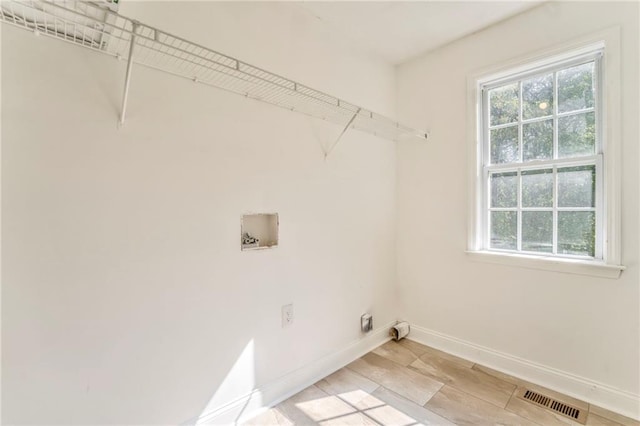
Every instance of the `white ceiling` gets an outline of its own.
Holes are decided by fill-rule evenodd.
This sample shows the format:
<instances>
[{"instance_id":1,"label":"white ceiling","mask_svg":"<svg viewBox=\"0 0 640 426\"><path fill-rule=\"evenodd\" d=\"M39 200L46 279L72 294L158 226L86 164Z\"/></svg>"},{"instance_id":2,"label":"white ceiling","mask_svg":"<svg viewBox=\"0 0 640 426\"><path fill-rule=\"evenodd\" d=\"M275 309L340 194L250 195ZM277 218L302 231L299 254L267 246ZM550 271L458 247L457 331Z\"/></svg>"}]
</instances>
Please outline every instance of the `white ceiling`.
<instances>
[{"instance_id":1,"label":"white ceiling","mask_svg":"<svg viewBox=\"0 0 640 426\"><path fill-rule=\"evenodd\" d=\"M394 1L375 2L369 1L294 2L288 4L301 8L325 24L335 33L345 38L345 42L359 49L370 53L388 62L395 64L401 63L429 50L436 48L538 5L542 1L533 1L511 0L512 1L420 1L416 2Z\"/></svg>"}]
</instances>

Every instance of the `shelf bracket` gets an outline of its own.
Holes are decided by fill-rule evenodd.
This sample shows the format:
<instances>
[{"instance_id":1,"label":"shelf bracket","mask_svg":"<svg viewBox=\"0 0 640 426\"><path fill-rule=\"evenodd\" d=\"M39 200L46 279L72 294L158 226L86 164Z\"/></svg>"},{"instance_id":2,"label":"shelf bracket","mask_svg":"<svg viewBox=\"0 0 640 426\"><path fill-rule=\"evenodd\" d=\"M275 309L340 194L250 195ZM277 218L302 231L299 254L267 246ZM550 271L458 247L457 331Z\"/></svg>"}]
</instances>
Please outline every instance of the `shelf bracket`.
<instances>
[{"instance_id":1,"label":"shelf bracket","mask_svg":"<svg viewBox=\"0 0 640 426\"><path fill-rule=\"evenodd\" d=\"M125 120L127 103L128 99L128 95L130 84L131 75L133 66L133 59L134 49L136 42L136 32L140 24L136 21L132 21L132 28L130 44L125 78L125 82L122 103L120 121L120 125L122 126Z\"/></svg>"},{"instance_id":2,"label":"shelf bracket","mask_svg":"<svg viewBox=\"0 0 640 426\"><path fill-rule=\"evenodd\" d=\"M419 138L424 140L424 134L408 126L402 125L392 119L321 91L261 68L118 14L115 5L120 0L108 0L109 6L105 8L105 0L92 1L21 0L0 0L0 23L15 26L40 35L53 38L121 59L128 58L120 108L114 112L116 126L121 128L127 117L129 91L134 66L143 65L156 70L211 86L332 123L339 127L328 130L331 135L337 135L342 130L341 136L322 140L322 151L326 158L340 141L347 129L352 128L382 138L394 141Z\"/></svg>"},{"instance_id":3,"label":"shelf bracket","mask_svg":"<svg viewBox=\"0 0 640 426\"><path fill-rule=\"evenodd\" d=\"M325 160L331 152L337 145L340 141L343 136L349 128L359 113L361 109L362 108L358 108L339 135L335 142L333 144L327 152L325 152L325 157L324 155Z\"/></svg>"}]
</instances>

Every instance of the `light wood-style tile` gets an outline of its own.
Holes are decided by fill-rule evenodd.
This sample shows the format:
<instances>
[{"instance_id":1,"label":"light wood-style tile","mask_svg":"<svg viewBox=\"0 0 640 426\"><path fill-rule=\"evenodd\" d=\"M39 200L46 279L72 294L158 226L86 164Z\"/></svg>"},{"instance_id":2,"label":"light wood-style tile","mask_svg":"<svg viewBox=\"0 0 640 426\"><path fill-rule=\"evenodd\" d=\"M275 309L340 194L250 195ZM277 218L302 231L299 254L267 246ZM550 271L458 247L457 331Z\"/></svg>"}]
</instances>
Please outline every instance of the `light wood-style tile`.
<instances>
[{"instance_id":1,"label":"light wood-style tile","mask_svg":"<svg viewBox=\"0 0 640 426\"><path fill-rule=\"evenodd\" d=\"M370 395L373 391L380 387L378 384L346 368L343 368L324 379L316 383L317 387L329 394L335 395L355 408L359 410L365 410L383 405L385 404Z\"/></svg>"},{"instance_id":2,"label":"light wood-style tile","mask_svg":"<svg viewBox=\"0 0 640 426\"><path fill-rule=\"evenodd\" d=\"M421 374L401 366L394 362L380 356L374 353L369 353L347 366L347 367L352 370L420 405L424 405L442 386L443 384Z\"/></svg>"},{"instance_id":3,"label":"light wood-style tile","mask_svg":"<svg viewBox=\"0 0 640 426\"><path fill-rule=\"evenodd\" d=\"M640 422L636 420L629 418L594 405L590 405L590 415L594 414L600 417L624 426L640 426Z\"/></svg>"},{"instance_id":4,"label":"light wood-style tile","mask_svg":"<svg viewBox=\"0 0 640 426\"><path fill-rule=\"evenodd\" d=\"M271 408L265 412L249 420L242 425L246 426L294 426L294 423L287 418L276 408Z\"/></svg>"},{"instance_id":5,"label":"light wood-style tile","mask_svg":"<svg viewBox=\"0 0 640 426\"><path fill-rule=\"evenodd\" d=\"M587 418L586 425L589 426L622 426L621 424L616 422L600 416L592 413L590 413Z\"/></svg>"},{"instance_id":6,"label":"light wood-style tile","mask_svg":"<svg viewBox=\"0 0 640 426\"><path fill-rule=\"evenodd\" d=\"M582 426L569 418L516 396L519 385L578 408L587 414L586 426L640 426L640 422L492 369L471 362L409 340L404 339L399 342L389 342L316 383L257 417L244 424L251 426L283 426L314 425L331 426L354 425L362 426L477 425L567 425Z\"/></svg>"},{"instance_id":7,"label":"light wood-style tile","mask_svg":"<svg viewBox=\"0 0 640 426\"><path fill-rule=\"evenodd\" d=\"M440 425L444 426L453 424L442 417L409 400L346 368L343 368L315 384L316 386L328 394L335 395L362 412L366 415L384 424L398 425L410 420L409 424Z\"/></svg>"},{"instance_id":8,"label":"light wood-style tile","mask_svg":"<svg viewBox=\"0 0 640 426\"><path fill-rule=\"evenodd\" d=\"M507 404L516 387L515 385L499 379L486 373L464 366L459 363L427 353L412 363L409 367L436 380L452 386L458 389L491 403L503 409Z\"/></svg>"},{"instance_id":9,"label":"light wood-style tile","mask_svg":"<svg viewBox=\"0 0 640 426\"><path fill-rule=\"evenodd\" d=\"M318 422L337 418L341 418L345 416L357 412L354 408L335 396L327 396L322 398L295 403L296 408L301 411L313 420Z\"/></svg>"},{"instance_id":10,"label":"light wood-style tile","mask_svg":"<svg viewBox=\"0 0 640 426\"><path fill-rule=\"evenodd\" d=\"M344 417L357 412L355 408L346 403L335 396L329 395L313 385L276 406L276 409L285 417L291 421L296 425L313 425L323 421Z\"/></svg>"},{"instance_id":11,"label":"light wood-style tile","mask_svg":"<svg viewBox=\"0 0 640 426\"><path fill-rule=\"evenodd\" d=\"M537 423L543 425L568 425L581 426L581 424L551 410L544 408L532 403L513 396L507 405L506 410Z\"/></svg>"},{"instance_id":12,"label":"light wood-style tile","mask_svg":"<svg viewBox=\"0 0 640 426\"><path fill-rule=\"evenodd\" d=\"M422 355L427 352L430 348L426 346L412 340L408 338L404 338L396 343L404 347L412 352L418 357Z\"/></svg>"},{"instance_id":13,"label":"light wood-style tile","mask_svg":"<svg viewBox=\"0 0 640 426\"><path fill-rule=\"evenodd\" d=\"M387 404L377 399L370 394L361 389L351 389L353 390L342 389L345 391L335 395L325 396L317 394L313 395L316 399L295 402L293 407L289 404L287 414L299 412L295 424L297 425L300 421L304 421L304 424L323 425L378 425L371 417L366 414L368 410L382 407ZM300 413L309 418L309 420L305 420ZM321 381L320 383L328 384L328 382ZM376 388L380 387L376 384Z\"/></svg>"},{"instance_id":14,"label":"light wood-style tile","mask_svg":"<svg viewBox=\"0 0 640 426\"><path fill-rule=\"evenodd\" d=\"M403 339L396 343L413 352L417 357L420 357L427 354L444 359L451 361L465 367L470 368L474 367L474 362L470 361L448 353L439 350L431 347L426 346L414 341L407 339Z\"/></svg>"},{"instance_id":15,"label":"light wood-style tile","mask_svg":"<svg viewBox=\"0 0 640 426\"><path fill-rule=\"evenodd\" d=\"M362 390L356 390L350 392L342 393L338 395L341 399L358 409L365 412L370 409L378 408L387 404L373 395Z\"/></svg>"},{"instance_id":16,"label":"light wood-style tile","mask_svg":"<svg viewBox=\"0 0 640 426\"><path fill-rule=\"evenodd\" d=\"M380 387L371 395L378 400L383 402L389 406L394 408L400 411L421 424L426 425L453 426L454 424L445 418L429 410L422 406L418 405L387 389L383 387Z\"/></svg>"},{"instance_id":17,"label":"light wood-style tile","mask_svg":"<svg viewBox=\"0 0 640 426\"><path fill-rule=\"evenodd\" d=\"M381 425L398 426L416 425L416 421L402 412L388 405L384 405L377 408L373 408L366 411L366 415L373 419Z\"/></svg>"},{"instance_id":18,"label":"light wood-style tile","mask_svg":"<svg viewBox=\"0 0 640 426\"><path fill-rule=\"evenodd\" d=\"M473 366L474 370L480 371L510 383L527 388L536 392L541 393L557 400L575 407L581 410L589 411L589 404L583 401L535 384L526 381L498 371L477 364Z\"/></svg>"},{"instance_id":19,"label":"light wood-style tile","mask_svg":"<svg viewBox=\"0 0 640 426\"><path fill-rule=\"evenodd\" d=\"M359 412L319 422L318 424L324 426L379 426L379 424L366 415Z\"/></svg>"},{"instance_id":20,"label":"light wood-style tile","mask_svg":"<svg viewBox=\"0 0 640 426\"><path fill-rule=\"evenodd\" d=\"M475 370L480 371L493 376L502 380L513 384L517 386L521 386L527 382L523 380L510 375L479 364L475 364L471 367Z\"/></svg>"},{"instance_id":21,"label":"light wood-style tile","mask_svg":"<svg viewBox=\"0 0 640 426\"><path fill-rule=\"evenodd\" d=\"M534 423L513 413L508 412L490 403L460 391L446 384L435 396L428 401L425 407L430 410L448 419L458 425L493 425L497 424L504 425L536 425Z\"/></svg>"},{"instance_id":22,"label":"light wood-style tile","mask_svg":"<svg viewBox=\"0 0 640 426\"><path fill-rule=\"evenodd\" d=\"M342 368L315 384L318 388L329 394L333 395L345 393L358 390L361 390L369 394L376 390L380 385L355 372L346 368Z\"/></svg>"},{"instance_id":23,"label":"light wood-style tile","mask_svg":"<svg viewBox=\"0 0 640 426\"><path fill-rule=\"evenodd\" d=\"M419 358L411 350L405 347L397 342L393 341L390 341L373 350L373 354L374 353L397 363L403 366L407 366Z\"/></svg>"}]
</instances>

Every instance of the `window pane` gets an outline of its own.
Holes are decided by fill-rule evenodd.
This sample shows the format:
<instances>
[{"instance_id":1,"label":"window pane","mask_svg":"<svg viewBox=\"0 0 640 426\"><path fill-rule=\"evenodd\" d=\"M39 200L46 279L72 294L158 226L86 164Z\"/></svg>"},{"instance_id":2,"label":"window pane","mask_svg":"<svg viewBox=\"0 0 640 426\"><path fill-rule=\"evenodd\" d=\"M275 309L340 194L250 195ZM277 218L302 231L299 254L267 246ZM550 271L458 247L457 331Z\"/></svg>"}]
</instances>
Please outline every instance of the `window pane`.
<instances>
[{"instance_id":1,"label":"window pane","mask_svg":"<svg viewBox=\"0 0 640 426\"><path fill-rule=\"evenodd\" d=\"M563 168L558 169L558 207L595 207L595 165L577 167Z\"/></svg>"},{"instance_id":2,"label":"window pane","mask_svg":"<svg viewBox=\"0 0 640 426\"><path fill-rule=\"evenodd\" d=\"M592 62L563 70L558 72L558 109L560 113L578 110L594 106L594 86L593 82L594 68L594 63Z\"/></svg>"},{"instance_id":3,"label":"window pane","mask_svg":"<svg viewBox=\"0 0 640 426\"><path fill-rule=\"evenodd\" d=\"M518 125L509 127L491 130L490 140L491 142L491 164L518 162L519 158L518 137Z\"/></svg>"},{"instance_id":4,"label":"window pane","mask_svg":"<svg viewBox=\"0 0 640 426\"><path fill-rule=\"evenodd\" d=\"M493 211L491 214L491 248L513 250L517 249L517 212L513 211Z\"/></svg>"},{"instance_id":5,"label":"window pane","mask_svg":"<svg viewBox=\"0 0 640 426\"><path fill-rule=\"evenodd\" d=\"M595 212L561 212L558 212L558 254L565 254L595 256Z\"/></svg>"},{"instance_id":6,"label":"window pane","mask_svg":"<svg viewBox=\"0 0 640 426\"><path fill-rule=\"evenodd\" d=\"M573 115L565 117L560 117L558 123L558 154L559 158L575 157L595 154L595 116L592 111L591 113Z\"/></svg>"},{"instance_id":7,"label":"window pane","mask_svg":"<svg viewBox=\"0 0 640 426\"><path fill-rule=\"evenodd\" d=\"M553 252L553 212L541 211L522 211L522 251L549 252Z\"/></svg>"},{"instance_id":8,"label":"window pane","mask_svg":"<svg viewBox=\"0 0 640 426\"><path fill-rule=\"evenodd\" d=\"M497 173L491 175L491 207L506 208L513 208L517 207L517 172L510 172L508 173Z\"/></svg>"},{"instance_id":9,"label":"window pane","mask_svg":"<svg viewBox=\"0 0 640 426\"><path fill-rule=\"evenodd\" d=\"M551 159L553 156L553 120L549 119L541 122L531 123L523 125L523 157L524 161L539 159Z\"/></svg>"},{"instance_id":10,"label":"window pane","mask_svg":"<svg viewBox=\"0 0 640 426\"><path fill-rule=\"evenodd\" d=\"M518 120L519 100L519 93L518 84L515 83L510 85L504 86L490 90L489 93L490 117L490 123L492 126L497 125L516 122Z\"/></svg>"},{"instance_id":11,"label":"window pane","mask_svg":"<svg viewBox=\"0 0 640 426\"><path fill-rule=\"evenodd\" d=\"M523 81L522 89L523 101L523 119L528 119L551 115L553 114L553 73L543 76Z\"/></svg>"},{"instance_id":12,"label":"window pane","mask_svg":"<svg viewBox=\"0 0 640 426\"><path fill-rule=\"evenodd\" d=\"M541 170L522 171L522 207L553 207L553 173L552 169Z\"/></svg>"}]
</instances>

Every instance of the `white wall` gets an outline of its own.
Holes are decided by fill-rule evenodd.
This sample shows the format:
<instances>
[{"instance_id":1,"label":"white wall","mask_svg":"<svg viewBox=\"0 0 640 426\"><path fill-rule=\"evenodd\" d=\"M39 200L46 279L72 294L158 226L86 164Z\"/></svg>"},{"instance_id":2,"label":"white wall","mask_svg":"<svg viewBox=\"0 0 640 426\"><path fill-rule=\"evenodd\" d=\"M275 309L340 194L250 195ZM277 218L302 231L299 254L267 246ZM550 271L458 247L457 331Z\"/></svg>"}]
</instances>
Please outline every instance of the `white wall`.
<instances>
[{"instance_id":1,"label":"white wall","mask_svg":"<svg viewBox=\"0 0 640 426\"><path fill-rule=\"evenodd\" d=\"M398 68L398 119L431 128L431 139L427 145L398 144L398 270L400 310L414 325L554 369L575 378L603 384L626 395L640 395L640 279L638 235L639 213L638 50L638 3L553 2L546 4L404 64ZM616 280L473 262L466 256L468 196L467 121L467 77L479 71L612 26L621 26L622 70L622 260L628 269Z\"/></svg>"},{"instance_id":2,"label":"white wall","mask_svg":"<svg viewBox=\"0 0 640 426\"><path fill-rule=\"evenodd\" d=\"M296 114L148 69L134 68L127 121L122 129L116 127L125 63L54 40L2 25L2 273L2 419L4 423L77 424L175 424L194 418L361 339L358 316L370 310L379 328L395 319L395 144L350 131L325 162L320 144L333 142L341 130ZM163 28L384 113L394 112L394 68L347 51L310 18L274 3L123 3L122 13ZM254 252L240 252L240 220L243 212L279 212L279 248ZM281 329L280 307L294 303L294 325Z\"/></svg>"}]
</instances>

